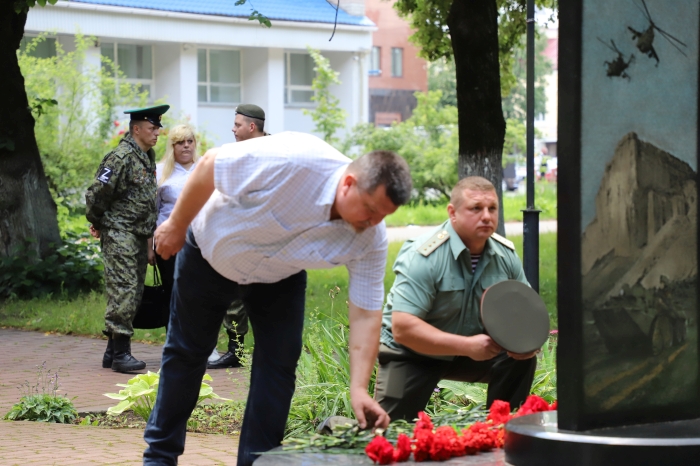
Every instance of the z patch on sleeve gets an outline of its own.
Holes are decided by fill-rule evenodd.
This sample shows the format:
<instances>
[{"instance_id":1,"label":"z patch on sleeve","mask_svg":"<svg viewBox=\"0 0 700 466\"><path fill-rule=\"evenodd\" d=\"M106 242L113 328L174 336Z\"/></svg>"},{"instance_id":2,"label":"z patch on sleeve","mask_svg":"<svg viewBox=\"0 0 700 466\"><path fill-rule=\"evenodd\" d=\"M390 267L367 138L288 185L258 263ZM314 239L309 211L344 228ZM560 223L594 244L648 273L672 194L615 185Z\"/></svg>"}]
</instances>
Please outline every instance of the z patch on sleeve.
<instances>
[{"instance_id":1,"label":"z patch on sleeve","mask_svg":"<svg viewBox=\"0 0 700 466\"><path fill-rule=\"evenodd\" d=\"M105 167L100 170L100 171L96 179L104 184L107 184L109 181L113 173L113 169Z\"/></svg>"}]
</instances>

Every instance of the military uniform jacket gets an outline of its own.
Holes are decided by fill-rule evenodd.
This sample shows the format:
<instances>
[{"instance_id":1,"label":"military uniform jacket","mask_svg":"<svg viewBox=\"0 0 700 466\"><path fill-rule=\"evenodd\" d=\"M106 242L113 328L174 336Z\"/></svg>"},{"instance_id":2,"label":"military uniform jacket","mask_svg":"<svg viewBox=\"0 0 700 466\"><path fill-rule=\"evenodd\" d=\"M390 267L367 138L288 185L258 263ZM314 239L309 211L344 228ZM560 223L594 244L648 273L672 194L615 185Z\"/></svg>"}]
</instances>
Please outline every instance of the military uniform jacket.
<instances>
[{"instance_id":1,"label":"military uniform jacket","mask_svg":"<svg viewBox=\"0 0 700 466\"><path fill-rule=\"evenodd\" d=\"M408 349L394 341L391 329L391 318L394 310L412 314L440 330L454 334L469 336L485 333L480 316L480 303L484 290L499 282L512 279L528 284L520 261L510 241L495 234L488 241L476 268L472 273L470 252L453 229L450 222L446 221L435 231L406 242L401 249L393 267L396 277L383 311L381 342L390 347L398 349ZM429 356L436 359L452 360L453 356Z\"/></svg>"},{"instance_id":2,"label":"military uniform jacket","mask_svg":"<svg viewBox=\"0 0 700 466\"><path fill-rule=\"evenodd\" d=\"M141 236L152 236L155 229L157 216L156 203L157 185L155 171L155 152L151 149L145 154L128 132L115 149L106 155L99 166L94 181L86 193L86 218L99 230L106 228L126 231Z\"/></svg>"}]
</instances>

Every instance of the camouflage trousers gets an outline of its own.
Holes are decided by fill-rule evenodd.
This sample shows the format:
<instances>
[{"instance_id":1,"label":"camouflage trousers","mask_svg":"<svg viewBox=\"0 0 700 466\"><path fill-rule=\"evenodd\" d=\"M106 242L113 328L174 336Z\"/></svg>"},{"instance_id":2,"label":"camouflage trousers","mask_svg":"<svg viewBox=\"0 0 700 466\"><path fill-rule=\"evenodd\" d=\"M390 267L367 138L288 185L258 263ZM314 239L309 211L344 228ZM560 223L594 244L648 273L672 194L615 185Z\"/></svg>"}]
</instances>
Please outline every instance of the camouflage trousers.
<instances>
[{"instance_id":1,"label":"camouflage trousers","mask_svg":"<svg viewBox=\"0 0 700 466\"><path fill-rule=\"evenodd\" d=\"M233 339L237 335L245 335L248 331L248 317L242 301L236 298L230 305L225 314L223 324L230 338Z\"/></svg>"},{"instance_id":2,"label":"camouflage trousers","mask_svg":"<svg viewBox=\"0 0 700 466\"><path fill-rule=\"evenodd\" d=\"M143 292L147 265L147 237L135 235L125 231L109 229L102 229L101 234L101 244L104 262L105 276L105 289L107 297L107 305L105 313L105 332L133 336L132 322L140 304Z\"/></svg>"}]
</instances>

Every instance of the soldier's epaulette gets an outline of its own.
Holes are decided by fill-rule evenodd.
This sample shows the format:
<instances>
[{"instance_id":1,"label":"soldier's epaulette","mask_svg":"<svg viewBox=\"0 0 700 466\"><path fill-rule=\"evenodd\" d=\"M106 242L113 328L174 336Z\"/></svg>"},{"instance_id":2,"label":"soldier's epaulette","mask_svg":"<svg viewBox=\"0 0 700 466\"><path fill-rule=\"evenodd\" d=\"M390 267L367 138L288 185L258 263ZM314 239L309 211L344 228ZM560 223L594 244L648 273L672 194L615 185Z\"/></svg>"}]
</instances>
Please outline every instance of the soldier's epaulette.
<instances>
[{"instance_id":1,"label":"soldier's epaulette","mask_svg":"<svg viewBox=\"0 0 700 466\"><path fill-rule=\"evenodd\" d=\"M122 159L133 151L132 150L128 145L119 144L116 148L113 149L112 154L116 157L120 159Z\"/></svg>"},{"instance_id":2,"label":"soldier's epaulette","mask_svg":"<svg viewBox=\"0 0 700 466\"><path fill-rule=\"evenodd\" d=\"M490 237L507 247L512 250L516 250L513 242L500 235L496 234L498 233L493 233Z\"/></svg>"},{"instance_id":3,"label":"soldier's epaulette","mask_svg":"<svg viewBox=\"0 0 700 466\"><path fill-rule=\"evenodd\" d=\"M441 245L445 243L449 238L449 233L445 230L438 230L436 233L418 248L419 253L426 257L427 257L433 252Z\"/></svg>"}]
</instances>

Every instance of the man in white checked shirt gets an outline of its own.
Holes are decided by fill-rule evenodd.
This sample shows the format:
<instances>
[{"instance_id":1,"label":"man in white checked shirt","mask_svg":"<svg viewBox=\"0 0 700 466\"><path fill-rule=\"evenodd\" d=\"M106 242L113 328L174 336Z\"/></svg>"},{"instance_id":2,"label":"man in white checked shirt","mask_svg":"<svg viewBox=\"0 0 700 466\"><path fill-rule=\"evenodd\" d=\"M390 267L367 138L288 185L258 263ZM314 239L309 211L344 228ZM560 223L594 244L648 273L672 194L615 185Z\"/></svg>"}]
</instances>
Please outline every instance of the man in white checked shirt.
<instances>
[{"instance_id":1,"label":"man in white checked shirt","mask_svg":"<svg viewBox=\"0 0 700 466\"><path fill-rule=\"evenodd\" d=\"M366 391L378 349L384 295L383 281L388 243L383 218L408 201L411 189L410 171L404 159L389 151L375 151L352 161L321 140L311 135L288 132L227 145L206 152L189 178L170 218L155 231L156 250L164 259L179 251L171 307L171 319L161 367L158 397L143 437L149 445L144 454L144 464L176 464L184 449L186 422L194 408L207 359L215 344L221 321L229 303L239 297L246 307L255 336L251 382L238 451L238 465L250 465L260 453L280 445L294 389L295 371L301 348L306 280L306 269L346 266L349 273L350 367L352 405L361 427L385 427L390 419Z\"/></svg>"}]
</instances>

